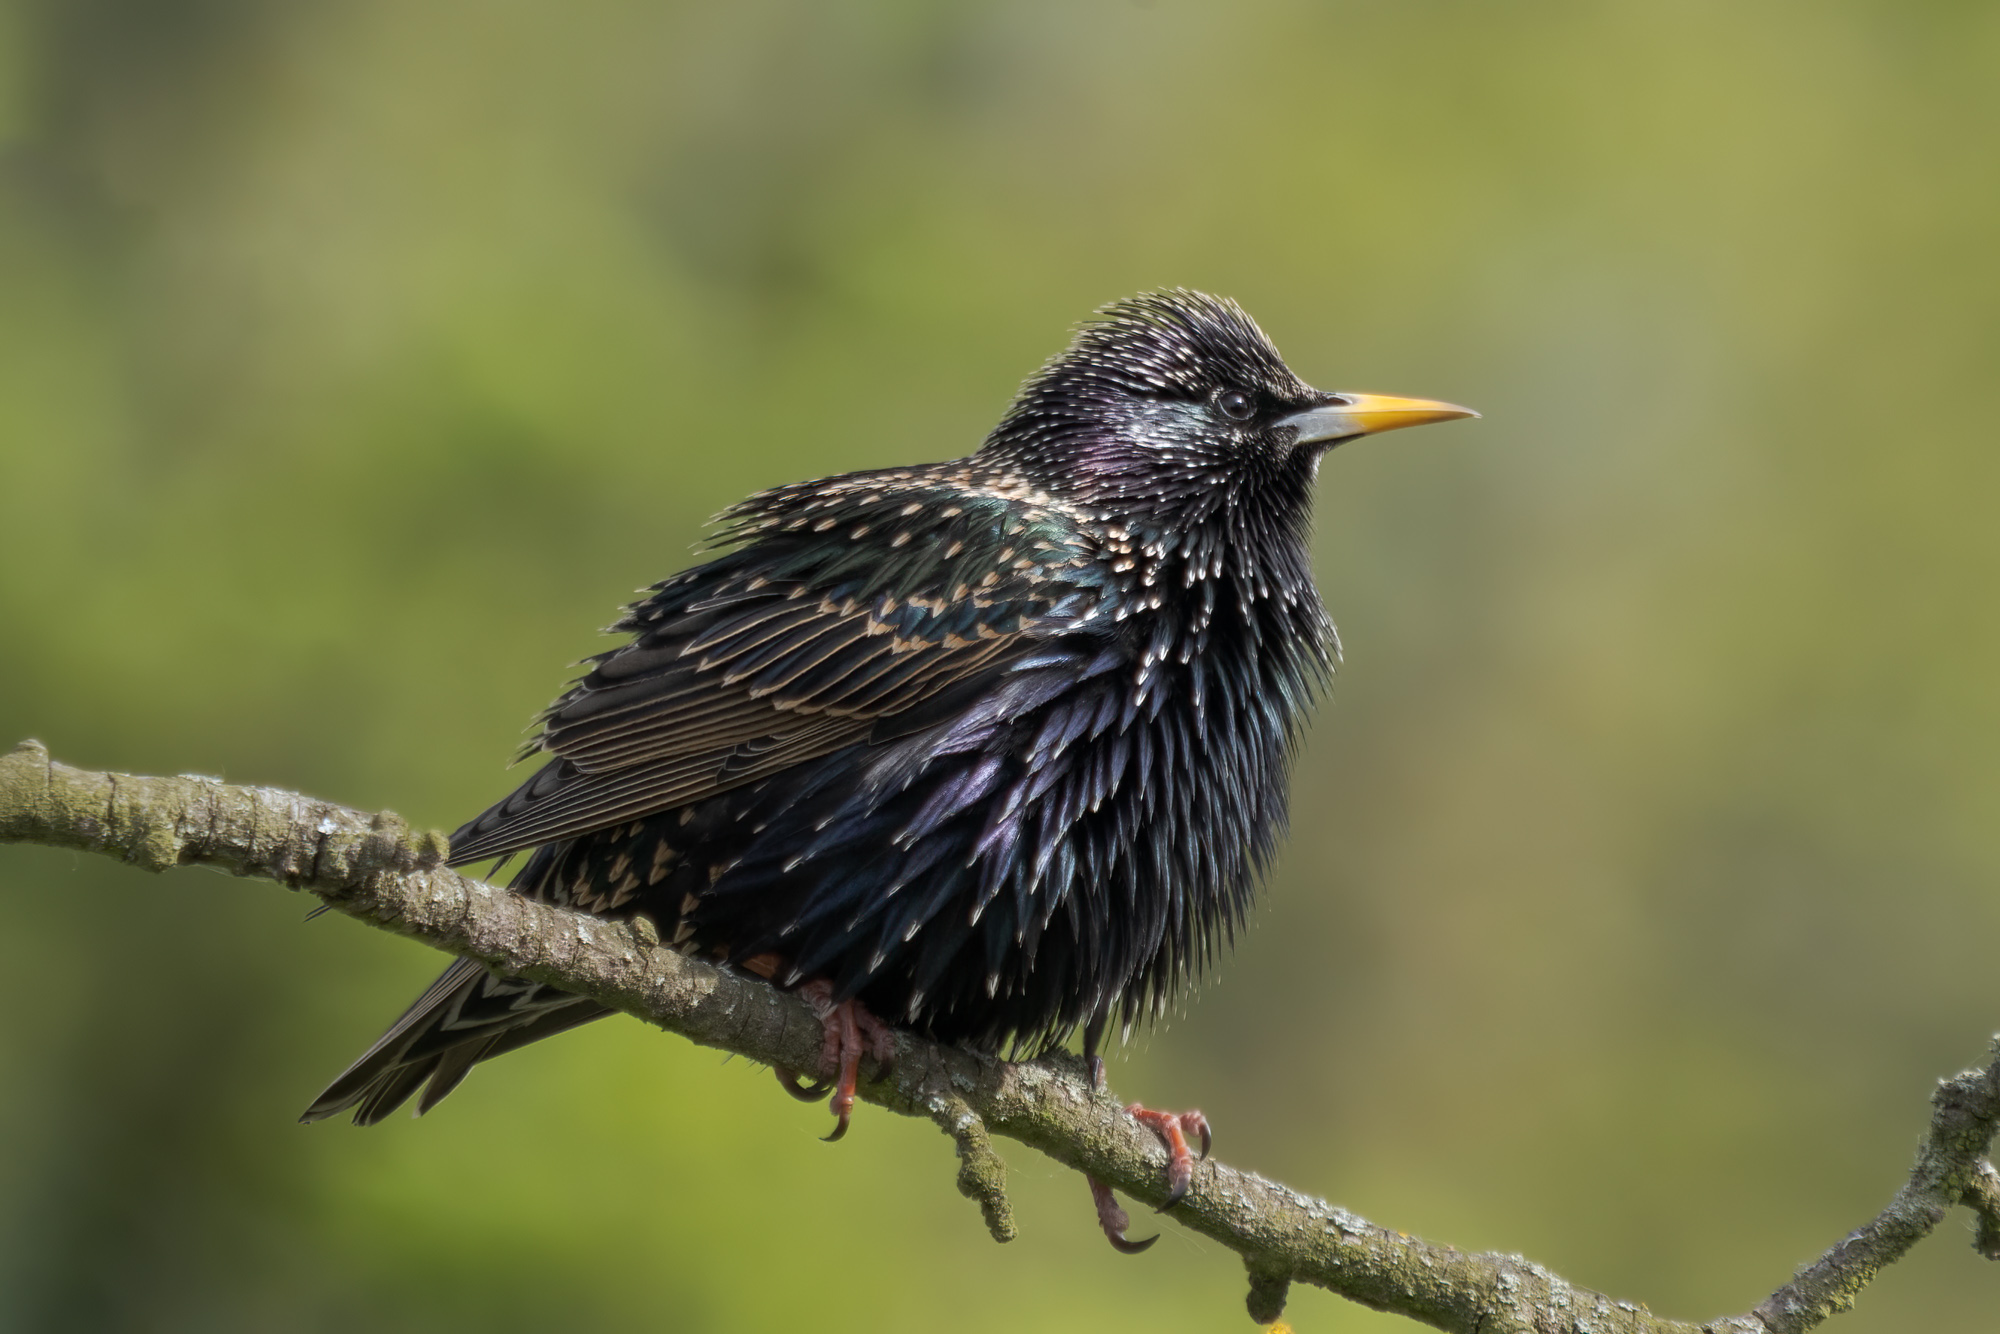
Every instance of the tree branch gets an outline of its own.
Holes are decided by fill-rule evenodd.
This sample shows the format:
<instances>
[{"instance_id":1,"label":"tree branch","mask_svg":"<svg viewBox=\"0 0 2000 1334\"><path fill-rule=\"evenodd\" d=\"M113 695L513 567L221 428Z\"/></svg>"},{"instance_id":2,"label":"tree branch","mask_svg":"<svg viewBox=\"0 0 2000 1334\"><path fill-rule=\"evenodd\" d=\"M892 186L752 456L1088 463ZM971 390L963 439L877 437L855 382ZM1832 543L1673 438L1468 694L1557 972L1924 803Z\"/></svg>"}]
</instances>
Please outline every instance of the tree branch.
<instances>
[{"instance_id":1,"label":"tree branch","mask_svg":"<svg viewBox=\"0 0 2000 1334\"><path fill-rule=\"evenodd\" d=\"M0 760L0 840L101 852L152 871L199 862L309 891L343 913L494 967L579 993L705 1045L794 1070L818 1068L821 1026L800 998L663 947L647 922L634 927L542 905L449 870L443 834L413 831L393 813L369 815L292 793L198 777L148 778L71 769L30 740ZM1578 1288L1520 1256L1466 1253L1373 1224L1341 1208L1215 1161L1202 1162L1174 1218L1242 1255L1249 1275L1248 1309L1259 1322L1277 1319L1290 1282L1308 1282L1377 1309L1466 1334L1798 1334L1851 1305L1857 1291L1934 1228L1953 1205L1966 1204L1978 1216L1977 1250L2000 1259L2000 1175L1985 1159L2000 1119L2000 1043L1993 1064L1940 1083L1931 1124L1908 1182L1877 1218L1845 1238L1750 1313L1697 1325L1656 1317L1642 1307ZM1001 1163L989 1135L1006 1135L1154 1206L1165 1200L1164 1149L1106 1093L1092 1091L1080 1061L1064 1052L1022 1064L993 1060L901 1033L891 1077L864 1084L860 1096L895 1112L932 1119L958 1146L960 1191L977 1201L996 1240L1014 1236Z\"/></svg>"}]
</instances>

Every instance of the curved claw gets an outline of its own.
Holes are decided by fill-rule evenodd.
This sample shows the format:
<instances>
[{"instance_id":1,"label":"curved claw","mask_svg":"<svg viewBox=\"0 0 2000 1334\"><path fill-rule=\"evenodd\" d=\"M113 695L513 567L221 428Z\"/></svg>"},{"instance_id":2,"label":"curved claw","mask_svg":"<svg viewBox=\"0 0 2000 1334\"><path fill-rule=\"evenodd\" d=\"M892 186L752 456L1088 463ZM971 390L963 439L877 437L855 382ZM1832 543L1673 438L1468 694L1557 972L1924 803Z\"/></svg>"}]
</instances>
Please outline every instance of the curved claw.
<instances>
[{"instance_id":1,"label":"curved claw","mask_svg":"<svg viewBox=\"0 0 2000 1334\"><path fill-rule=\"evenodd\" d=\"M849 1129L850 1120L848 1111L842 1110L837 1115L837 1122L833 1131L825 1136L821 1137L823 1142L836 1142L843 1138Z\"/></svg>"},{"instance_id":2,"label":"curved claw","mask_svg":"<svg viewBox=\"0 0 2000 1334\"><path fill-rule=\"evenodd\" d=\"M1125 1235L1130 1218L1118 1204L1110 1186L1093 1178L1087 1177L1101 1228L1115 1250L1128 1255L1143 1253L1159 1240L1158 1234L1138 1241L1129 1240Z\"/></svg>"},{"instance_id":3,"label":"curved claw","mask_svg":"<svg viewBox=\"0 0 2000 1334\"><path fill-rule=\"evenodd\" d=\"M780 1085L789 1095L803 1102L814 1103L823 1099L832 1091L833 1083L823 1080L815 1080L810 1083L804 1082L796 1071L785 1067L772 1067Z\"/></svg>"},{"instance_id":4,"label":"curved claw","mask_svg":"<svg viewBox=\"0 0 2000 1334\"><path fill-rule=\"evenodd\" d=\"M1210 1126L1204 1117L1197 1112L1191 1114L1198 1118L1198 1130L1201 1147L1200 1158L1204 1161L1210 1157L1212 1145L1212 1135Z\"/></svg>"},{"instance_id":5,"label":"curved claw","mask_svg":"<svg viewBox=\"0 0 2000 1334\"><path fill-rule=\"evenodd\" d=\"M1159 1239L1160 1233L1138 1241L1129 1240L1120 1235L1107 1234L1108 1239L1116 1251L1128 1255L1137 1255L1150 1249Z\"/></svg>"}]
</instances>

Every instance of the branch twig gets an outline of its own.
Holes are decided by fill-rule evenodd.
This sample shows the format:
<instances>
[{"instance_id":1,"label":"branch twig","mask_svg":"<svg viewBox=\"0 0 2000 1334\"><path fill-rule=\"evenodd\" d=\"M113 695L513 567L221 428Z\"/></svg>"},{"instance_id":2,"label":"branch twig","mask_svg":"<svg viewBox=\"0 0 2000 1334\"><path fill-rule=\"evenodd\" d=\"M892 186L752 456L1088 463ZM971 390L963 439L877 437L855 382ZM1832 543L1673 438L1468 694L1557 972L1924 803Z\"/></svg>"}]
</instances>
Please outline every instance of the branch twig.
<instances>
[{"instance_id":1,"label":"branch twig","mask_svg":"<svg viewBox=\"0 0 2000 1334\"><path fill-rule=\"evenodd\" d=\"M281 790L233 786L203 777L146 778L71 769L31 740L0 760L0 842L28 842L104 853L152 871L198 862L310 891L343 913L503 970L561 986L701 1043L782 1067L816 1069L822 1032L806 1003L765 983L679 955L649 931L541 905L445 868L443 835L413 831L393 813L365 814ZM1881 1215L1833 1247L1750 1313L1697 1325L1656 1317L1640 1306L1578 1288L1520 1256L1465 1253L1397 1232L1248 1172L1204 1161L1174 1218L1242 1255L1249 1273L1249 1312L1261 1322L1277 1319L1290 1282L1312 1283L1363 1304L1465 1334L1798 1334L1851 1305L1857 1292L1961 1203L1975 1210L1979 1253L2000 1259L2000 1175L1985 1158L2000 1120L2000 1044L1993 1064L1940 1083L1931 1124L1909 1180ZM1003 1167L989 1136L1006 1135L1154 1206L1165 1200L1164 1150L1108 1093L1093 1093L1080 1061L1064 1053L1024 1063L1002 1063L901 1033L891 1078L862 1086L861 1097L894 1111L933 1120L957 1145L959 1189L978 1203L996 1240L1014 1236Z\"/></svg>"}]
</instances>

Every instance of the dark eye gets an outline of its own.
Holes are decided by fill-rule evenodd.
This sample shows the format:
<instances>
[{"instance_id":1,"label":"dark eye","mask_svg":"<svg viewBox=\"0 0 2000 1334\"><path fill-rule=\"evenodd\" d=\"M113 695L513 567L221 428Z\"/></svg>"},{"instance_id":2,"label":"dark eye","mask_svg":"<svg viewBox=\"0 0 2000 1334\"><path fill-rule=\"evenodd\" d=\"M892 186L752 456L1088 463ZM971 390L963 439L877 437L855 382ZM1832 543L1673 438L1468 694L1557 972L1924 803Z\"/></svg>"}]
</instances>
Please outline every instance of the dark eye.
<instances>
[{"instance_id":1,"label":"dark eye","mask_svg":"<svg viewBox=\"0 0 2000 1334\"><path fill-rule=\"evenodd\" d=\"M1218 407L1224 415L1235 421L1247 421L1254 415L1255 406L1250 396L1238 389L1223 392L1216 400Z\"/></svg>"}]
</instances>

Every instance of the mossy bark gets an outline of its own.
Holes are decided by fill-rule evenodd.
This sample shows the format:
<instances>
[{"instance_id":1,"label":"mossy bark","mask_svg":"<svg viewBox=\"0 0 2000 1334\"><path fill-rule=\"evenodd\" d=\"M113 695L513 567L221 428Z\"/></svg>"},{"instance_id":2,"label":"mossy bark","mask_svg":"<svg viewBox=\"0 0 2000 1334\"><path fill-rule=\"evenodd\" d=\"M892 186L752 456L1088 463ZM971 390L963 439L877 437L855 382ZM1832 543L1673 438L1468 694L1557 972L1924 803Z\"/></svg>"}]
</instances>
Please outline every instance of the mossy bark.
<instances>
[{"instance_id":1,"label":"mossy bark","mask_svg":"<svg viewBox=\"0 0 2000 1334\"><path fill-rule=\"evenodd\" d=\"M541 905L445 867L445 836L412 829L394 813L366 814L290 792L232 785L200 776L152 778L77 770L54 762L41 744L27 741L0 760L0 840L96 851L153 871L199 862L311 892L340 912L511 973L561 986L708 1046L793 1070L818 1068L822 1027L799 997L665 948L653 931ZM2000 1259L2000 1176L1985 1159L2000 1118L2000 1058L1941 1083L1930 1130L1910 1180L1880 1216L1841 1241L1750 1313L1697 1325L1658 1317L1635 1304L1579 1288L1519 1256L1463 1252L1375 1224L1334 1205L1212 1160L1198 1164L1191 1189L1169 1216L1241 1254L1249 1274L1248 1310L1260 1323L1276 1320L1291 1282L1309 1282L1374 1308L1466 1334L1792 1334L1850 1306L1856 1293L1961 1203L1975 1209L1980 1253ZM993 1135L1009 1137L1152 1205L1166 1200L1164 1148L1067 1054L1009 1064L899 1033L892 1070L859 1090L865 1101L935 1122L958 1147L958 1188L978 1204L996 1240L1016 1235Z\"/></svg>"}]
</instances>

